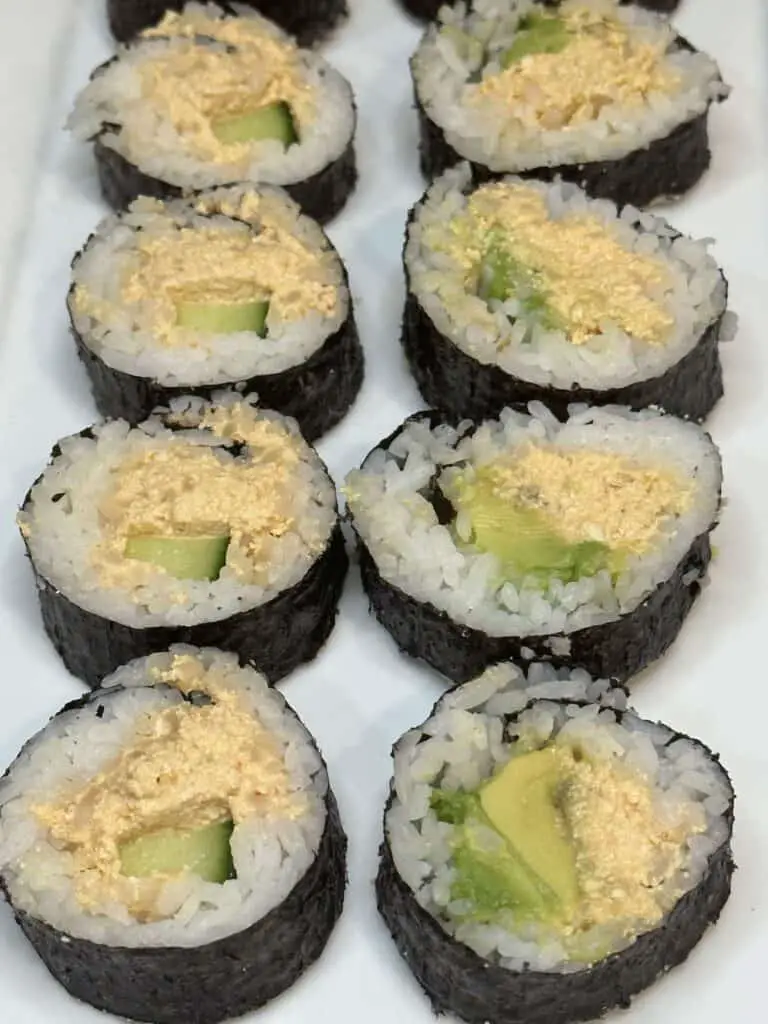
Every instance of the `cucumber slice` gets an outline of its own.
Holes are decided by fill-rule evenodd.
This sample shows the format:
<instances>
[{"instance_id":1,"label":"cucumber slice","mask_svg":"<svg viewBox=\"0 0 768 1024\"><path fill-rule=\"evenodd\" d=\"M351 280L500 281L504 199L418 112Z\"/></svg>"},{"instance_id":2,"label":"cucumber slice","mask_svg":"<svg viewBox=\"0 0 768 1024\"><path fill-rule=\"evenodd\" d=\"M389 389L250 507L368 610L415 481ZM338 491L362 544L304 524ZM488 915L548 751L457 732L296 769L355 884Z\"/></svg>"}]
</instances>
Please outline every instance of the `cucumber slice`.
<instances>
[{"instance_id":1,"label":"cucumber slice","mask_svg":"<svg viewBox=\"0 0 768 1024\"><path fill-rule=\"evenodd\" d=\"M227 144L274 139L282 143L285 148L299 141L297 130L290 108L283 100L268 105L252 112L212 122L213 133L220 142Z\"/></svg>"},{"instance_id":2,"label":"cucumber slice","mask_svg":"<svg viewBox=\"0 0 768 1024\"><path fill-rule=\"evenodd\" d=\"M216 580L225 562L230 536L182 537L171 538L146 535L136 535L128 539L124 550L125 557L151 563L163 569L172 576L179 579Z\"/></svg>"},{"instance_id":3,"label":"cucumber slice","mask_svg":"<svg viewBox=\"0 0 768 1024\"><path fill-rule=\"evenodd\" d=\"M175 875L188 871L209 882L221 883L235 876L230 845L233 823L228 821L189 831L165 829L146 834L121 845L119 851L122 874L143 879L158 874Z\"/></svg>"},{"instance_id":4,"label":"cucumber slice","mask_svg":"<svg viewBox=\"0 0 768 1024\"><path fill-rule=\"evenodd\" d=\"M269 301L256 301L247 303L231 304L184 302L177 303L177 325L212 334L227 334L243 332L252 332L264 338L266 332L266 319L269 308Z\"/></svg>"}]
</instances>

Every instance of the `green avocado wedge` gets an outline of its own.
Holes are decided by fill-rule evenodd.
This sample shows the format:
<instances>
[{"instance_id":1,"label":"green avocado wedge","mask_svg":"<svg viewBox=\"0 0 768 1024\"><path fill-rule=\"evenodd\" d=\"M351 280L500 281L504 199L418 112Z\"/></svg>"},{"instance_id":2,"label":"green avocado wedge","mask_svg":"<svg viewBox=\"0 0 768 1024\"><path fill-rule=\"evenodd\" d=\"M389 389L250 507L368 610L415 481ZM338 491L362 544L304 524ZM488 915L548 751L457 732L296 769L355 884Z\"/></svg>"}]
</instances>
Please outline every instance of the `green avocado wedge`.
<instances>
[{"instance_id":1,"label":"green avocado wedge","mask_svg":"<svg viewBox=\"0 0 768 1024\"><path fill-rule=\"evenodd\" d=\"M269 301L252 301L254 302L228 304L216 303L178 302L177 307L177 325L209 334L230 334L242 332L252 332L263 338L266 334L266 320L269 308Z\"/></svg>"},{"instance_id":2,"label":"green avocado wedge","mask_svg":"<svg viewBox=\"0 0 768 1024\"><path fill-rule=\"evenodd\" d=\"M478 550L496 555L506 578L516 580L532 577L543 583L554 576L566 583L594 575L604 569L617 573L621 567L621 557L607 545L598 541L569 542L556 533L537 509L518 505L496 494L490 476L481 469L471 484L457 484L447 496L458 510L467 513L472 530L470 541Z\"/></svg>"},{"instance_id":3,"label":"green avocado wedge","mask_svg":"<svg viewBox=\"0 0 768 1024\"><path fill-rule=\"evenodd\" d=\"M196 537L166 537L147 535L136 535L128 538L124 552L125 557L149 563L163 569L170 575L179 579L216 580L225 563L229 541L229 535Z\"/></svg>"},{"instance_id":4,"label":"green avocado wedge","mask_svg":"<svg viewBox=\"0 0 768 1024\"><path fill-rule=\"evenodd\" d=\"M557 896L560 905L571 913L577 904L579 893L574 848L557 805L558 788L561 782L556 750L550 747L514 757L479 791L480 805L491 823L523 860Z\"/></svg>"},{"instance_id":5,"label":"green avocado wedge","mask_svg":"<svg viewBox=\"0 0 768 1024\"><path fill-rule=\"evenodd\" d=\"M155 875L173 875L190 872L209 882L222 883L235 876L230 845L233 823L228 821L188 831L164 829L142 835L121 845L119 851L122 874L132 877L145 878Z\"/></svg>"},{"instance_id":6,"label":"green avocado wedge","mask_svg":"<svg viewBox=\"0 0 768 1024\"><path fill-rule=\"evenodd\" d=\"M286 148L300 140L290 107L283 101L278 101L251 112L212 122L212 130L217 139L225 144L270 140L276 140Z\"/></svg>"}]
</instances>

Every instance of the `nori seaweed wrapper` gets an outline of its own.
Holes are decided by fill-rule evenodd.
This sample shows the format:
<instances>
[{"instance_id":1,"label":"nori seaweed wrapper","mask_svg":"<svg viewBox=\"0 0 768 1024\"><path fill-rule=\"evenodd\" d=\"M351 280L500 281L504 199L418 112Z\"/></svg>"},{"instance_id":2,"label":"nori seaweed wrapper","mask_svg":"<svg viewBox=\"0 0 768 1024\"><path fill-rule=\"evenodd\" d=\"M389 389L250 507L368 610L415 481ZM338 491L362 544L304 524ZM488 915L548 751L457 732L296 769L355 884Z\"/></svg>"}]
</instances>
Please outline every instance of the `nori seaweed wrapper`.
<instances>
[{"instance_id":1,"label":"nori seaweed wrapper","mask_svg":"<svg viewBox=\"0 0 768 1024\"><path fill-rule=\"evenodd\" d=\"M444 4L446 0L399 0L403 8L412 16L419 20L430 21L435 19L439 10ZM679 5L680 0L620 0L621 3L635 2L637 6L663 13L672 13ZM548 5L554 5L546 0L541 1ZM559 0L554 0L555 5Z\"/></svg>"},{"instance_id":2,"label":"nori seaweed wrapper","mask_svg":"<svg viewBox=\"0 0 768 1024\"><path fill-rule=\"evenodd\" d=\"M719 345L727 302L727 280L720 272L726 290L722 313L705 328L696 344L675 364L656 376L642 379L623 386L598 389L574 385L568 389L535 383L513 375L495 364L481 362L462 350L450 339L442 335L411 290L408 269L405 259L406 295L401 334L401 342L411 372L423 397L430 407L443 410L452 417L478 419L495 418L503 407L523 406L532 401L541 401L561 420L567 419L569 403L583 403L589 405L621 405L637 410L654 406L680 418L703 422L724 394ZM416 216L418 205L410 211L409 226Z\"/></svg>"},{"instance_id":3,"label":"nori seaweed wrapper","mask_svg":"<svg viewBox=\"0 0 768 1024\"><path fill-rule=\"evenodd\" d=\"M305 439L311 442L319 438L342 420L351 408L361 388L364 375L364 357L354 314L354 303L350 292L348 314L343 324L305 361L277 373L255 376L243 381L233 381L208 385L168 387L150 378L133 375L113 368L88 346L75 325L70 302L74 287L69 292L68 308L71 332L75 341L78 355L87 372L97 410L103 417L124 419L133 424L143 421L158 407L168 405L176 396L189 395L210 399L215 392L225 388L236 388L246 393L256 393L262 406L296 419ZM348 274L344 266L344 285L349 289Z\"/></svg>"},{"instance_id":4,"label":"nori seaweed wrapper","mask_svg":"<svg viewBox=\"0 0 768 1024\"><path fill-rule=\"evenodd\" d=\"M380 862L376 883L377 905L399 952L430 1001L435 1014L451 1013L472 1024L567 1024L599 1018L613 1008L628 1008L633 997L684 961L709 928L718 918L730 894L734 865L731 848L734 795L725 814L728 836L710 857L703 877L694 888L685 893L659 926L638 936L631 945L587 968L570 973L507 970L494 962L483 960L477 953L448 934L434 917L419 905L412 891L397 872L386 834L380 849ZM719 759L702 744L695 741L717 765ZM676 732L670 741L691 738ZM391 792L386 810L394 798Z\"/></svg>"},{"instance_id":5,"label":"nori seaweed wrapper","mask_svg":"<svg viewBox=\"0 0 768 1024\"><path fill-rule=\"evenodd\" d=\"M347 0L291 0L287 3L283 0L238 0L278 25L286 32L295 37L300 46L308 47L325 38L347 17L349 12ZM157 23L163 16L166 10L181 10L188 0L107 0L107 14L112 35L120 42L130 41L141 31ZM217 5L227 10L230 6L217 0Z\"/></svg>"},{"instance_id":6,"label":"nori seaweed wrapper","mask_svg":"<svg viewBox=\"0 0 768 1024\"><path fill-rule=\"evenodd\" d=\"M709 108L714 101L710 100L704 112L678 125L671 133L617 159L546 166L521 170L515 168L493 171L483 164L470 162L475 184L498 179L510 173L547 181L559 178L577 184L593 197L612 199L618 206L631 205L642 208L656 201L681 196L697 183L709 167L711 159L708 132ZM419 152L422 174L430 181L464 159L446 140L443 129L431 120L420 100L414 79L414 96L419 125ZM679 35L676 42L680 48L695 52L695 48Z\"/></svg>"},{"instance_id":7,"label":"nori seaweed wrapper","mask_svg":"<svg viewBox=\"0 0 768 1024\"><path fill-rule=\"evenodd\" d=\"M414 658L422 660L456 684L471 680L495 663L510 660L523 663L532 658L561 667L584 668L593 678L611 678L624 683L665 653L677 636L700 592L712 556L709 531L696 537L670 577L662 582L635 608L603 623L567 633L493 636L456 621L428 601L420 601L383 577L371 552L355 530L362 583L373 614L393 638L401 651ZM376 447L385 449L410 420L426 417L432 429L441 421L454 419L432 411L415 415ZM428 495L440 523L449 522L454 510L445 508L439 491L435 486Z\"/></svg>"},{"instance_id":8,"label":"nori seaweed wrapper","mask_svg":"<svg viewBox=\"0 0 768 1024\"><path fill-rule=\"evenodd\" d=\"M299 581L263 604L217 620L204 620L192 625L135 627L126 625L84 609L68 598L38 571L31 554L28 539L24 538L26 553L33 571L45 632L68 670L92 688L98 687L102 679L127 662L165 649L174 644L182 643L202 648L213 647L236 653L242 664L251 664L273 684L316 656L333 630L349 561L341 526L338 520L322 552ZM60 450L58 445L52 450L51 461L56 458ZM22 511L30 499L31 488L22 504ZM84 430L80 436L89 436L90 430Z\"/></svg>"},{"instance_id":9,"label":"nori seaweed wrapper","mask_svg":"<svg viewBox=\"0 0 768 1024\"><path fill-rule=\"evenodd\" d=\"M341 211L355 188L358 177L353 134L343 154L310 177L294 183L281 186L301 208L303 212L323 225L335 218ZM94 152L101 191L106 202L119 213L140 195L166 200L197 194L194 190L187 191L168 182L145 174L134 164L101 141L99 135L93 140ZM211 187L226 187L226 185L211 184L201 191L206 191ZM228 184L247 184L247 182L234 182Z\"/></svg>"},{"instance_id":10,"label":"nori seaweed wrapper","mask_svg":"<svg viewBox=\"0 0 768 1024\"><path fill-rule=\"evenodd\" d=\"M329 783L325 799L326 823L314 861L284 900L260 920L244 930L197 947L115 947L64 934L41 919L14 907L4 879L0 875L0 885L18 924L51 974L73 997L114 1015L157 1024L212 1024L256 1010L288 989L320 957L342 912L347 879L346 868L347 837L343 829L335 797ZM97 691L67 705L60 713L100 700Z\"/></svg>"}]
</instances>

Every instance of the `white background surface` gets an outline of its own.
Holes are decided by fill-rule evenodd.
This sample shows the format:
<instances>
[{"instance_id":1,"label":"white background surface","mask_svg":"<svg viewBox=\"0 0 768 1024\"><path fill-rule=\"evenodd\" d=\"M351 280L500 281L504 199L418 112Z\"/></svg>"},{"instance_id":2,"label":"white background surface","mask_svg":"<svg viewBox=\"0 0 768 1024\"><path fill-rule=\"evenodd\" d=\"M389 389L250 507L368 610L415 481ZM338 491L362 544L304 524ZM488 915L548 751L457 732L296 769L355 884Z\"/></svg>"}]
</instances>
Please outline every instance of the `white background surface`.
<instances>
[{"instance_id":1,"label":"white background surface","mask_svg":"<svg viewBox=\"0 0 768 1024\"><path fill-rule=\"evenodd\" d=\"M760 656L768 630L768 526L768 342L763 311L768 300L768 38L763 0L685 0L676 22L694 44L713 53L734 93L711 117L713 167L695 191L667 212L681 230L716 239L714 251L731 283L731 307L741 316L738 340L724 347L726 397L709 422L724 455L727 506L715 539L718 551L710 582L671 652L638 681L634 699L639 710L700 738L721 753L737 791L734 892L720 922L685 963L615 1018L633 1024L765 1022L764 975L768 961L768 677ZM64 306L70 258L103 213L89 151L60 130L75 92L111 50L100 0L0 0L0 182L3 198L0 221L0 418L0 632L4 694L0 708L0 762L7 765L27 737L82 687L63 670L42 632L32 581L14 525L15 510L58 437L86 426L95 417L90 394L67 333ZM344 915L322 960L292 990L258 1015L263 1024L304 1024L311 1018L376 1024L432 1021L429 1005L401 962L375 911L372 887L392 743L402 731L424 718L442 688L437 676L399 656L387 634L369 618L355 569L348 582L336 631L318 660L283 683L283 690L316 735L327 759L350 842L350 883ZM399 258L406 211L424 188L417 171L415 126L406 62L419 34L390 0L350 0L355 13L329 48L329 55L353 82L360 108L358 147L361 181L353 200L329 232L349 267L367 361L366 384L350 417L318 446L338 483L377 441L422 404L406 371L397 340L403 293ZM71 999L49 977L3 907L0 911L0 1024L88 1024L105 1018Z\"/></svg>"}]
</instances>

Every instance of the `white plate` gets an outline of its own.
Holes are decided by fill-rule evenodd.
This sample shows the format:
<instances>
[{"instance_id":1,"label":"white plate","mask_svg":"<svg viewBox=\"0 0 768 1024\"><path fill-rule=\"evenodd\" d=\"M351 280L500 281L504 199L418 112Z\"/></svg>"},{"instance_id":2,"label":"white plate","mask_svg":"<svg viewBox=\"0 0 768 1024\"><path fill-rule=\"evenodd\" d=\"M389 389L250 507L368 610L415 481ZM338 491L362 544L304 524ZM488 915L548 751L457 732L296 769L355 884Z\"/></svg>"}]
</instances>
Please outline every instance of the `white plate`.
<instances>
[{"instance_id":1,"label":"white plate","mask_svg":"<svg viewBox=\"0 0 768 1024\"><path fill-rule=\"evenodd\" d=\"M768 48L761 0L685 0L677 23L696 45L715 54L734 95L710 117L714 165L698 188L670 211L671 220L684 231L717 239L714 250L731 283L732 308L741 316L738 340L724 347L726 397L711 419L711 431L723 450L728 507L716 536L718 555L707 587L669 655L643 678L634 700L640 711L700 738L722 754L738 793L735 853L739 867L730 904L688 961L639 998L621 1019L633 1024L755 1022L765 1019L761 1006L768 949L765 866L768 861L768 683L758 661L768 629L768 604L763 597L768 576L768 344L761 320L768 296L768 111L766 104ZM67 330L64 308L69 261L103 212L89 149L59 131L75 93L93 67L111 53L100 0L83 0L62 51L66 54L46 117L49 133L6 323L7 334L0 348L0 406L4 420L0 441L0 599L4 691L0 732L0 763L9 763L25 739L82 687L64 671L43 633L30 574L14 524L15 510L58 437L87 425L95 417L92 401ZM428 1003L400 960L375 910L373 887L391 744L402 731L423 719L442 688L436 675L400 656L386 633L370 619L355 570L351 571L336 630L318 660L283 684L287 695L317 737L325 754L350 840L350 882L345 912L324 957L292 990L258 1015L262 1024L304 1024L312 1018L371 1024L399 1021L427 1024L433 1019ZM350 417L319 446L338 483L375 443L421 404L397 344L403 294L400 255L406 211L424 188L417 171L416 129L406 65L419 33L390 0L352 0L354 14L328 52L353 83L360 107L358 191L330 233L349 267L367 361L365 386ZM71 998L50 978L4 909L0 916L0 1021L4 1024L88 1024L105 1018ZM14 37L0 40L0 64L15 50ZM30 23L38 16L33 5L23 5ZM4 91L3 105L14 104L14 94Z\"/></svg>"}]
</instances>

